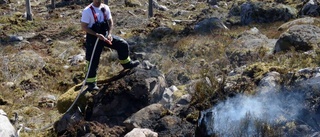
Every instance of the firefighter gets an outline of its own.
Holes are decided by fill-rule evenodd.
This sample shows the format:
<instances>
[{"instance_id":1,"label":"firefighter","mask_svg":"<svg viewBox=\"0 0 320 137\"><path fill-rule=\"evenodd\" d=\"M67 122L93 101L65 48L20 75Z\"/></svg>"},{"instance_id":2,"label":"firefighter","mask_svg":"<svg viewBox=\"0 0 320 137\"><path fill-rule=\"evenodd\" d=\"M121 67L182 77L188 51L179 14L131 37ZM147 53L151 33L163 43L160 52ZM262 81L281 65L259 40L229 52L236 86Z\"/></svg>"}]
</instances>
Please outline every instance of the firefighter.
<instances>
[{"instance_id":1,"label":"firefighter","mask_svg":"<svg viewBox=\"0 0 320 137\"><path fill-rule=\"evenodd\" d=\"M87 78L85 81L87 86L89 90L99 90L99 87L97 85L97 72L99 63L99 59L104 46L108 47L117 51L120 62L124 69L131 69L139 65L139 61L132 61L129 56L129 46L127 42L123 39L117 36L112 35L113 23L111 12L108 5L101 3L101 0L93 0L93 2L85 8L82 12L81 23L81 27L86 33L86 42L85 46L86 50L87 71L90 64L90 69L87 73ZM98 43L95 44L97 39L99 39ZM93 55L91 63L90 61L92 54ZM94 47L96 47L94 53L93 52Z\"/></svg>"}]
</instances>

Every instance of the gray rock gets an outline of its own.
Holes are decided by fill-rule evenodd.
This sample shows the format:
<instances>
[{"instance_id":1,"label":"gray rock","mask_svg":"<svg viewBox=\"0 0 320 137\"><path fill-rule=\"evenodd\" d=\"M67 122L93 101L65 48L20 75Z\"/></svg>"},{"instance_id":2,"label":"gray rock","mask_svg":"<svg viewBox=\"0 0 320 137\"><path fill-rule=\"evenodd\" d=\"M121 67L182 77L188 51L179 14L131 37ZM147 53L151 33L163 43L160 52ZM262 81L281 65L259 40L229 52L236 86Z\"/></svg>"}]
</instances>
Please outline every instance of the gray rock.
<instances>
[{"instance_id":1,"label":"gray rock","mask_svg":"<svg viewBox=\"0 0 320 137\"><path fill-rule=\"evenodd\" d=\"M312 25L319 24L320 22L320 20L316 18L312 17L303 17L305 18L301 18L290 21L283 24L278 28L279 31L286 30L291 27L295 25L309 24Z\"/></svg>"},{"instance_id":2,"label":"gray rock","mask_svg":"<svg viewBox=\"0 0 320 137\"><path fill-rule=\"evenodd\" d=\"M79 63L84 61L85 59L85 55L83 54L77 54L79 55L75 55L69 58L68 60L72 66L79 64Z\"/></svg>"},{"instance_id":3,"label":"gray rock","mask_svg":"<svg viewBox=\"0 0 320 137\"><path fill-rule=\"evenodd\" d=\"M217 5L218 4L217 0L207 0L207 3L213 6L213 5Z\"/></svg>"},{"instance_id":4,"label":"gray rock","mask_svg":"<svg viewBox=\"0 0 320 137\"><path fill-rule=\"evenodd\" d=\"M174 136L187 137L191 137L194 131L189 129L193 129L191 125L191 124L180 118L176 116L172 116L168 115L170 116L165 116L158 121L160 122L157 122L157 127L159 127L160 131L158 132L159 136L168 136L172 137ZM169 130L162 130L164 129L171 129Z\"/></svg>"},{"instance_id":5,"label":"gray rock","mask_svg":"<svg viewBox=\"0 0 320 137\"><path fill-rule=\"evenodd\" d=\"M0 4L8 4L8 0L0 0Z\"/></svg>"},{"instance_id":6,"label":"gray rock","mask_svg":"<svg viewBox=\"0 0 320 137\"><path fill-rule=\"evenodd\" d=\"M156 67L156 65L150 63L148 60L144 60L142 63L143 67L148 70L153 69L151 68Z\"/></svg>"},{"instance_id":7,"label":"gray rock","mask_svg":"<svg viewBox=\"0 0 320 137\"><path fill-rule=\"evenodd\" d=\"M1 109L0 110L0 122L1 120L0 129L0 136L3 137L18 137L18 136L15 129L11 123L10 122L8 118L6 113Z\"/></svg>"},{"instance_id":8,"label":"gray rock","mask_svg":"<svg viewBox=\"0 0 320 137\"><path fill-rule=\"evenodd\" d=\"M18 42L23 40L23 37L21 36L10 36L9 41L12 42L18 41Z\"/></svg>"},{"instance_id":9,"label":"gray rock","mask_svg":"<svg viewBox=\"0 0 320 137\"><path fill-rule=\"evenodd\" d=\"M177 85L186 84L191 81L190 80L190 79L188 75L185 74L187 73L183 71L185 70L177 69L173 69L169 71L165 77L166 77L167 84L170 85Z\"/></svg>"},{"instance_id":10,"label":"gray rock","mask_svg":"<svg viewBox=\"0 0 320 137\"><path fill-rule=\"evenodd\" d=\"M166 26L162 26L157 28L156 28L151 32L151 36L156 37L154 38L158 38L160 39L166 36L174 33L174 31L170 28Z\"/></svg>"},{"instance_id":11,"label":"gray rock","mask_svg":"<svg viewBox=\"0 0 320 137\"><path fill-rule=\"evenodd\" d=\"M243 50L255 50L255 48L263 46L272 49L275 43L272 44L272 40L267 37L267 36L263 34L255 27L254 27L249 30L247 30L240 34L240 35L230 44L237 48L241 48Z\"/></svg>"},{"instance_id":12,"label":"gray rock","mask_svg":"<svg viewBox=\"0 0 320 137\"><path fill-rule=\"evenodd\" d=\"M265 35L261 33L258 29L254 27L249 30L247 30L240 34L230 45L233 49L232 48L233 51L229 53L230 52L227 52L229 59L232 63L237 63L239 67L245 65L248 61L252 61L252 58L256 58L260 57L260 53L256 52L259 51L263 51L263 53L267 54L271 54L273 50L274 46L276 42L276 39L270 39Z\"/></svg>"},{"instance_id":13,"label":"gray rock","mask_svg":"<svg viewBox=\"0 0 320 137\"><path fill-rule=\"evenodd\" d=\"M153 130L142 128L134 128L134 129L125 135L124 137L158 137L158 134L157 133L152 131Z\"/></svg>"},{"instance_id":14,"label":"gray rock","mask_svg":"<svg viewBox=\"0 0 320 137\"><path fill-rule=\"evenodd\" d=\"M159 4L158 3L156 0L153 0L153 4L152 2L153 6L153 8L157 9L161 11L165 11L169 10L167 7Z\"/></svg>"},{"instance_id":15,"label":"gray rock","mask_svg":"<svg viewBox=\"0 0 320 137\"><path fill-rule=\"evenodd\" d=\"M126 128L130 130L136 128L146 128L151 127L152 123L151 122L162 117L162 114L167 111L161 104L152 104L140 110L124 121Z\"/></svg>"},{"instance_id":16,"label":"gray rock","mask_svg":"<svg viewBox=\"0 0 320 137\"><path fill-rule=\"evenodd\" d=\"M138 7L142 6L142 5L139 0L125 0L125 6L130 7Z\"/></svg>"},{"instance_id":17,"label":"gray rock","mask_svg":"<svg viewBox=\"0 0 320 137\"><path fill-rule=\"evenodd\" d=\"M282 82L281 81L280 73L273 71L268 73L267 74L267 75L261 79L261 81L259 83L259 88L261 89L259 89L261 93L274 92L279 91L280 87L280 85L278 83Z\"/></svg>"},{"instance_id":18,"label":"gray rock","mask_svg":"<svg viewBox=\"0 0 320 137\"><path fill-rule=\"evenodd\" d=\"M205 19L197 23L196 24L194 27L195 32L199 33L200 34L205 34L210 33L215 30L218 29L228 29L224 23L223 22L223 21L218 18L214 17L212 18Z\"/></svg>"},{"instance_id":19,"label":"gray rock","mask_svg":"<svg viewBox=\"0 0 320 137\"><path fill-rule=\"evenodd\" d=\"M274 53L282 51L287 51L293 49L299 51L297 50L304 51L308 51L317 48L319 48L320 44L319 38L320 36L320 28L316 26L312 25L295 25L291 27L287 31L282 34L276 43L275 47L274 48Z\"/></svg>"},{"instance_id":20,"label":"gray rock","mask_svg":"<svg viewBox=\"0 0 320 137\"><path fill-rule=\"evenodd\" d=\"M254 22L257 23L268 23L278 21L287 21L291 19L296 17L297 12L296 9L287 5L273 3L261 2L246 2L241 5L240 8L241 24L246 25L247 25Z\"/></svg>"},{"instance_id":21,"label":"gray rock","mask_svg":"<svg viewBox=\"0 0 320 137\"><path fill-rule=\"evenodd\" d=\"M59 121L58 120L54 126L56 132L59 133L65 131L69 125L73 125L77 123L81 120L83 119L83 115L78 111L77 111L72 114L68 113L63 115L63 116Z\"/></svg>"},{"instance_id":22,"label":"gray rock","mask_svg":"<svg viewBox=\"0 0 320 137\"><path fill-rule=\"evenodd\" d=\"M177 104L180 105L187 105L191 102L192 96L190 94L186 94L182 96L181 96L179 100L178 98Z\"/></svg>"},{"instance_id":23,"label":"gray rock","mask_svg":"<svg viewBox=\"0 0 320 137\"><path fill-rule=\"evenodd\" d=\"M305 16L303 15L311 16L315 17L320 15L319 11L320 11L319 3L315 0L309 0L303 7L300 12L300 15Z\"/></svg>"}]
</instances>

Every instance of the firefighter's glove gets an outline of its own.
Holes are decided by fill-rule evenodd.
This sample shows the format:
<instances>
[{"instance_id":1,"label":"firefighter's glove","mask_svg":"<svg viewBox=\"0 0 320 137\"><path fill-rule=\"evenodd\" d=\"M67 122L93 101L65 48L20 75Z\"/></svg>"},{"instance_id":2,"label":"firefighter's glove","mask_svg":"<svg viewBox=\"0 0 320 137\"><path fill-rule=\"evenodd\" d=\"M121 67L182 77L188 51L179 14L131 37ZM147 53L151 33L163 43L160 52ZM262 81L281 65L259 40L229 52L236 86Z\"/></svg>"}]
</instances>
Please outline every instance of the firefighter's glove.
<instances>
[{"instance_id":1,"label":"firefighter's glove","mask_svg":"<svg viewBox=\"0 0 320 137\"><path fill-rule=\"evenodd\" d=\"M96 36L101 40L105 42L110 45L112 45L112 42L101 34L97 34Z\"/></svg>"}]
</instances>

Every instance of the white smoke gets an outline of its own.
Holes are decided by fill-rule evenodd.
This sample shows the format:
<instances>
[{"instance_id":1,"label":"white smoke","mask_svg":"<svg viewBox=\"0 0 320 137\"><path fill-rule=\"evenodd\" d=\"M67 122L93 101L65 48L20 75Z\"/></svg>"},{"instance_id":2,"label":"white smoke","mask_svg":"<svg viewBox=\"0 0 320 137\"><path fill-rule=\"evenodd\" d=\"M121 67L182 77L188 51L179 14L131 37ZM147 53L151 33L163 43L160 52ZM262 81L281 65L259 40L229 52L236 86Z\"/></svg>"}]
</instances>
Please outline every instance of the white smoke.
<instances>
[{"instance_id":1,"label":"white smoke","mask_svg":"<svg viewBox=\"0 0 320 137\"><path fill-rule=\"evenodd\" d=\"M253 136L257 134L257 130L255 126L255 121L259 121L270 125L277 124L277 122L293 120L298 116L299 112L303 107L303 103L304 101L302 93L285 91L279 91L275 92L270 90L269 92L259 93L256 95L249 96L243 95L237 95L236 97L230 98L225 101L218 104L211 109L212 117L214 119L211 119L213 127L210 127L209 134L216 134L223 137L227 137L238 136L239 132L242 134L246 134L246 136Z\"/></svg>"}]
</instances>

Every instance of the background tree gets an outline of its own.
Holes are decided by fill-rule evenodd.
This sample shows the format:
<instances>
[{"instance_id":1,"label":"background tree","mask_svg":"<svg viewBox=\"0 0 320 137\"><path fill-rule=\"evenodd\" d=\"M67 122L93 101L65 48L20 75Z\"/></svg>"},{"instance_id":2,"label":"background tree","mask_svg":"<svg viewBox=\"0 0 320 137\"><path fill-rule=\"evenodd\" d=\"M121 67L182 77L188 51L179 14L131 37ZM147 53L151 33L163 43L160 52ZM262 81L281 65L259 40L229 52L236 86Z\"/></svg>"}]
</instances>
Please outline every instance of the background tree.
<instances>
[{"instance_id":1,"label":"background tree","mask_svg":"<svg viewBox=\"0 0 320 137\"><path fill-rule=\"evenodd\" d=\"M153 17L153 0L149 0L149 12L148 16L149 14L149 18L152 17Z\"/></svg>"},{"instance_id":2,"label":"background tree","mask_svg":"<svg viewBox=\"0 0 320 137\"><path fill-rule=\"evenodd\" d=\"M51 3L52 9L55 9L55 0L51 0Z\"/></svg>"},{"instance_id":3,"label":"background tree","mask_svg":"<svg viewBox=\"0 0 320 137\"><path fill-rule=\"evenodd\" d=\"M27 12L26 17L27 20L31 20L32 21L33 20L31 11L31 7L30 0L26 0L26 14Z\"/></svg>"}]
</instances>

